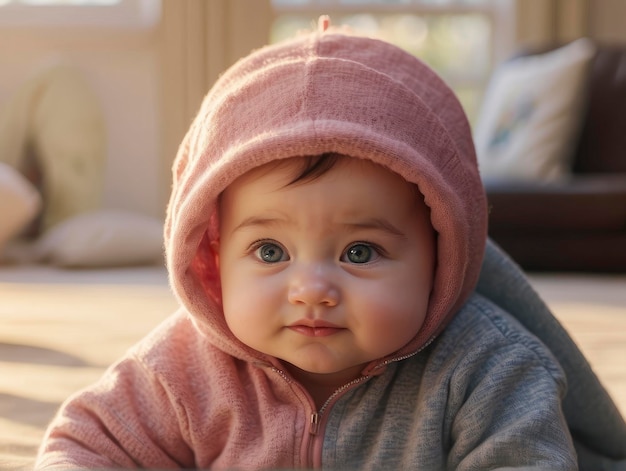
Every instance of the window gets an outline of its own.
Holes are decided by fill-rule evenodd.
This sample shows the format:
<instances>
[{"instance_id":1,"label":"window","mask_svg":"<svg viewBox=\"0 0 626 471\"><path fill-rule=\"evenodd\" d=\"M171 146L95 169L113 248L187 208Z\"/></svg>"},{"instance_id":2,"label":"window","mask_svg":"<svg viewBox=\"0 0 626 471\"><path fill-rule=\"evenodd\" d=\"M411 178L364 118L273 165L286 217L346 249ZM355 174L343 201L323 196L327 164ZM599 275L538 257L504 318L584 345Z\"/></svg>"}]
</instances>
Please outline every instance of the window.
<instances>
[{"instance_id":1,"label":"window","mask_svg":"<svg viewBox=\"0 0 626 471\"><path fill-rule=\"evenodd\" d=\"M0 0L0 27L82 27L149 28L155 26L159 21L161 9L161 0Z\"/></svg>"},{"instance_id":2,"label":"window","mask_svg":"<svg viewBox=\"0 0 626 471\"><path fill-rule=\"evenodd\" d=\"M117 4L121 3L121 0L0 0L0 5L5 5L11 3L15 4L36 5L47 5L51 6L56 5L76 5L80 6L99 5L110 5Z\"/></svg>"},{"instance_id":3,"label":"window","mask_svg":"<svg viewBox=\"0 0 626 471\"><path fill-rule=\"evenodd\" d=\"M330 14L333 25L345 24L362 33L394 43L423 60L437 71L455 91L471 120L475 119L483 93L494 64L504 56L502 47L511 40L507 21L511 20L512 2L508 0L271 0L276 15L271 32L271 40L275 42L293 35L299 30L311 28L319 14Z\"/></svg>"}]
</instances>

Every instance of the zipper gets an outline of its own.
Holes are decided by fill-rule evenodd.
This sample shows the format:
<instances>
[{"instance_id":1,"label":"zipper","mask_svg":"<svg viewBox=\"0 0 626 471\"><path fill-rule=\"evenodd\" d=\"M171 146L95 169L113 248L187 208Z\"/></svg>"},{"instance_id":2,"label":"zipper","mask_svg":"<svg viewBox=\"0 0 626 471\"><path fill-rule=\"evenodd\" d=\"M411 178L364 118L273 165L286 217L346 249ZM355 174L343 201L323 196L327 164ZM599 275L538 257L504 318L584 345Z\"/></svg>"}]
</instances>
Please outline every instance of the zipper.
<instances>
[{"instance_id":1,"label":"zipper","mask_svg":"<svg viewBox=\"0 0 626 471\"><path fill-rule=\"evenodd\" d=\"M313 413L311 419L311 425L315 424L315 428L311 427L311 434L316 435L319 430L319 423L326 410L335 399L344 392L354 386L369 379L370 378L369 374L355 379L345 384L336 390L324 403L318 411Z\"/></svg>"},{"instance_id":2,"label":"zipper","mask_svg":"<svg viewBox=\"0 0 626 471\"><path fill-rule=\"evenodd\" d=\"M367 380L372 376L368 375L364 375L345 384L333 392L333 393L324 403L319 410L312 413L310 419L309 433L316 436L320 428L320 423L325 411L336 398L348 389L358 384ZM436 336L433 336L416 351L412 353L386 360L375 366L372 370L377 370L386 366L392 363L401 361L413 357L419 353L433 342ZM271 369L278 374L288 383L292 382L291 378L282 370L271 365Z\"/></svg>"},{"instance_id":3,"label":"zipper","mask_svg":"<svg viewBox=\"0 0 626 471\"><path fill-rule=\"evenodd\" d=\"M347 390L358 384L370 379L371 375L364 375L345 384L336 390L331 395L318 410L313 412L310 417L309 428L309 438L307 446L308 454L308 466L315 468L316 445L319 443L320 438L317 437L322 426L323 419L325 418L325 412L336 399ZM374 371L384 367L392 363L404 360L413 357L419 353L433 342L436 336L432 336L424 345L415 352L386 360L377 365L373 369ZM270 369L280 376L288 383L293 383L292 379L282 370L272 365Z\"/></svg>"},{"instance_id":4,"label":"zipper","mask_svg":"<svg viewBox=\"0 0 626 471\"><path fill-rule=\"evenodd\" d=\"M319 430L319 412L315 412L311 414L310 423L310 428L309 430L311 435L317 435L317 434Z\"/></svg>"},{"instance_id":5,"label":"zipper","mask_svg":"<svg viewBox=\"0 0 626 471\"><path fill-rule=\"evenodd\" d=\"M322 425L322 421L325 412L335 399L349 388L370 378L368 375L353 380L339 388L327 399L318 411L314 411L310 416L309 421L309 430L308 439L305 438L306 444L307 467L312 468L321 467L319 463L316 464L317 448L321 446L321 437L318 437L319 432ZM272 365L269 365L271 370L277 374L289 384L293 383L292 379L282 370Z\"/></svg>"},{"instance_id":6,"label":"zipper","mask_svg":"<svg viewBox=\"0 0 626 471\"><path fill-rule=\"evenodd\" d=\"M333 402L335 398L351 387L364 381L370 378L370 375L365 375L349 382L345 384L333 392L333 393L324 403L319 410L312 413L310 419L310 429L309 427L310 434L315 435L319 432L320 420L328 406ZM271 365L271 370L280 376L288 383L292 383L291 378L282 370Z\"/></svg>"},{"instance_id":7,"label":"zipper","mask_svg":"<svg viewBox=\"0 0 626 471\"><path fill-rule=\"evenodd\" d=\"M307 443L307 453L308 467L313 468L319 468L322 464L317 461L321 458L323 437L319 433L324 427L325 412L336 399L344 392L353 386L365 381L371 377L369 376L363 376L347 383L335 391L324 403L318 411L312 413L310 417L309 436Z\"/></svg>"},{"instance_id":8,"label":"zipper","mask_svg":"<svg viewBox=\"0 0 626 471\"><path fill-rule=\"evenodd\" d=\"M287 383L291 383L292 382L290 377L286 375L286 373L282 370L278 368L271 365L270 366L271 370L281 376Z\"/></svg>"},{"instance_id":9,"label":"zipper","mask_svg":"<svg viewBox=\"0 0 626 471\"><path fill-rule=\"evenodd\" d=\"M373 370L377 370L388 365L392 363L401 361L412 357L420 353L432 343L437 337L436 335L433 335L417 350L415 352L398 357L395 357L380 363L373 368Z\"/></svg>"}]
</instances>

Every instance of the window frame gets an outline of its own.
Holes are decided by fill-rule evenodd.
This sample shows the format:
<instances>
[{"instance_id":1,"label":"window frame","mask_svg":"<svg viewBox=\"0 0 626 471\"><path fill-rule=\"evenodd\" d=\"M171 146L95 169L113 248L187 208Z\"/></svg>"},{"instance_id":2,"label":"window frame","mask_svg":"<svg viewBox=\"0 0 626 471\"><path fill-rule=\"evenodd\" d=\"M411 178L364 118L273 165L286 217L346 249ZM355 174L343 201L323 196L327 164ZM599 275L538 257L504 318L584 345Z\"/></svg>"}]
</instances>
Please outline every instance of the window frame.
<instances>
[{"instance_id":1,"label":"window frame","mask_svg":"<svg viewBox=\"0 0 626 471\"><path fill-rule=\"evenodd\" d=\"M109 29L113 28L122 29L151 29L159 23L161 15L161 0L120 0L116 3L110 4L43 4L17 0L9 3L0 3L0 28L22 28L26 27L43 28L88 28Z\"/></svg>"},{"instance_id":2,"label":"window frame","mask_svg":"<svg viewBox=\"0 0 626 471\"><path fill-rule=\"evenodd\" d=\"M473 4L465 3L433 4L421 3L417 0L407 0L390 3L364 0L359 3L355 1L345 2L345 0L325 0L317 2L313 0L304 0L290 5L282 4L279 0L271 3L275 19L283 15L293 14L309 16L313 19L320 15L320 11L333 17L358 13L387 14L452 15L472 14L477 13L483 15L490 24L491 32L491 48L487 70L478 73L448 75L444 78L452 88L472 88L478 91L478 106L487 87L491 75L495 66L509 56L514 48L515 40L515 0L489 0L484 3ZM470 119L476 119L478 110L474 110L474 114Z\"/></svg>"},{"instance_id":3,"label":"window frame","mask_svg":"<svg viewBox=\"0 0 626 471\"><path fill-rule=\"evenodd\" d=\"M430 15L447 15L477 13L485 15L491 24L493 35L493 41L492 60L497 61L505 59L511 52L515 43L514 28L515 0L492 0L487 3L473 4L458 3L442 4L423 4L416 0L410 0L400 3L382 3L364 0L360 5L357 1L342 4L342 0L325 0L320 3L309 3L310 0L303 0L307 3L295 3L289 6L281 5L279 0L275 3L271 0L272 8L275 16L292 13L311 16L313 18L320 14L320 9L332 17L346 14L363 12L374 13L408 13Z\"/></svg>"}]
</instances>

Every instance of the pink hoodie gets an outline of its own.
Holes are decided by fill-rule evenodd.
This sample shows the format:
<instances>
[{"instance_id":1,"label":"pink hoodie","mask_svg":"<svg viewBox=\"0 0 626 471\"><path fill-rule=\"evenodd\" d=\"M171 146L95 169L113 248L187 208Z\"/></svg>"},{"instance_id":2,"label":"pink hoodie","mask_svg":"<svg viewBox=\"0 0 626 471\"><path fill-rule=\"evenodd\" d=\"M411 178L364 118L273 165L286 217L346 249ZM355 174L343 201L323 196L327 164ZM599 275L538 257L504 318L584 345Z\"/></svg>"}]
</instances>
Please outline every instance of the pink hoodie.
<instances>
[{"instance_id":1,"label":"pink hoodie","mask_svg":"<svg viewBox=\"0 0 626 471\"><path fill-rule=\"evenodd\" d=\"M182 306L179 312L156 330L109 370L99 383L68 400L49 430L38 459L38 467L198 467L251 469L319 466L326 415L316 410L307 392L283 371L281 363L240 343L227 328L219 301L219 277L209 243L218 233L216 210L217 196L236 178L252 168L276 159L333 152L376 161L418 185L431 211L431 221L437 233L438 261L427 319L417 336L400 350L365 367L365 379L384 373L388 363L416 353L441 332L475 287L480 269L486 237L487 216L485 196L479 177L469 125L457 98L438 76L413 56L384 42L328 32L318 32L281 44L264 48L239 61L220 78L205 99L180 148L173 169L174 182L165 229L166 253L171 285ZM357 385L351 385L339 391L328 407L346 391Z\"/></svg>"}]
</instances>

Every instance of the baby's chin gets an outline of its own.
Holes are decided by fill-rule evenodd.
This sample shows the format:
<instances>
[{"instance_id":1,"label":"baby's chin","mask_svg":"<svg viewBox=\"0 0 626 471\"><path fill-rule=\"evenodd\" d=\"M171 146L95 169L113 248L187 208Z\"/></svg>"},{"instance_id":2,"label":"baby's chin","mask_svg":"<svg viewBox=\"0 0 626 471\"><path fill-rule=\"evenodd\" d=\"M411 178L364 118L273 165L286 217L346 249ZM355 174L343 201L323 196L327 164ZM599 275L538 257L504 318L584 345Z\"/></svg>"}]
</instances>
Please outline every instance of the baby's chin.
<instances>
[{"instance_id":1,"label":"baby's chin","mask_svg":"<svg viewBox=\"0 0 626 471\"><path fill-rule=\"evenodd\" d=\"M359 364L345 368L329 365L310 364L309 362L299 362L296 364L283 360L286 370L295 378L299 380L306 378L319 384L324 385L338 384L342 385L362 377L362 372L368 363Z\"/></svg>"}]
</instances>

